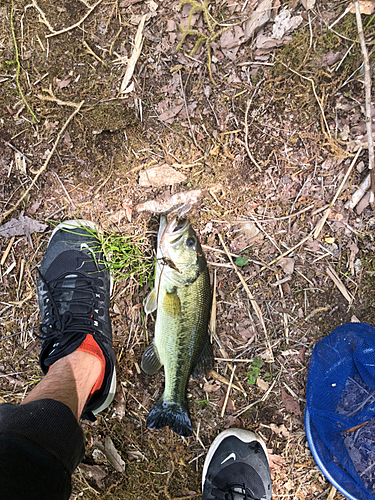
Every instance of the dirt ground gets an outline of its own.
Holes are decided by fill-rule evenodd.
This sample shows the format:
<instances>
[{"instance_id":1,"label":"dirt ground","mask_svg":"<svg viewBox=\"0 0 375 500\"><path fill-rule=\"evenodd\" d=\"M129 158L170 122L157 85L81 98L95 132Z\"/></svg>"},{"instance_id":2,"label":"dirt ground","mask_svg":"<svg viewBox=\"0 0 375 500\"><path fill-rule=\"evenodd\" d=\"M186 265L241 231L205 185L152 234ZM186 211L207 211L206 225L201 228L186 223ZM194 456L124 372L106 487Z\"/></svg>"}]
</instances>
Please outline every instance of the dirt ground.
<instances>
[{"instance_id":1,"label":"dirt ground","mask_svg":"<svg viewBox=\"0 0 375 500\"><path fill-rule=\"evenodd\" d=\"M117 352L118 387L114 404L93 423L83 423L88 448L82 464L74 475L72 499L181 499L200 498L202 465L210 444L219 431L236 425L259 432L270 451L274 498L293 499L340 498L319 470L309 451L303 425L307 371L313 346L336 326L353 319L373 323L374 211L366 198L354 209L344 207L369 170L362 60L355 14L347 11L348 1L292 0L185 1L161 0L64 0L0 1L0 194L2 225L23 215L48 226L26 226L26 234L0 235L0 402L19 403L41 378L38 362L40 343L36 336L40 320L36 295L36 269L55 223L77 217L92 220L107 234L130 235L142 251L145 262L151 263L160 212L170 212L191 201L190 217L204 245L216 298L213 326L215 369L205 380L190 380L187 392L195 435L185 440L168 429L154 431L145 427L146 416L163 391L164 375L147 376L139 369L142 354L153 334L154 317L145 318L141 304L150 287L147 279L136 271L115 284L112 303L114 344ZM119 92L134 50L138 25L144 20L143 43L125 93ZM125 463L125 474L99 450L108 436ZM371 21L364 33L372 63L375 26ZM362 15L364 26L372 16ZM333 203L324 224L319 224Z\"/></svg>"}]
</instances>

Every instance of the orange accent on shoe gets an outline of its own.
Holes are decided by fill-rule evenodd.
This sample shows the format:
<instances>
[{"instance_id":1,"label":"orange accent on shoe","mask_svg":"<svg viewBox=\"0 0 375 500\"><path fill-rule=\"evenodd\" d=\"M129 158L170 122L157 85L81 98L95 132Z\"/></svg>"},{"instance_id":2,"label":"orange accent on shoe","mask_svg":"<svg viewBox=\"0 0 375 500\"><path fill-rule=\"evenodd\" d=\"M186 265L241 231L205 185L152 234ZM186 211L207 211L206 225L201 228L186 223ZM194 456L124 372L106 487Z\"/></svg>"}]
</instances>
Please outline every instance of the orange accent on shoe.
<instances>
[{"instance_id":1,"label":"orange accent on shoe","mask_svg":"<svg viewBox=\"0 0 375 500\"><path fill-rule=\"evenodd\" d=\"M101 349L91 334L87 334L86 338L78 348L77 350L85 352L94 355L101 363L101 371L90 393L89 397L91 397L95 392L101 388L104 379L106 362L103 353Z\"/></svg>"}]
</instances>

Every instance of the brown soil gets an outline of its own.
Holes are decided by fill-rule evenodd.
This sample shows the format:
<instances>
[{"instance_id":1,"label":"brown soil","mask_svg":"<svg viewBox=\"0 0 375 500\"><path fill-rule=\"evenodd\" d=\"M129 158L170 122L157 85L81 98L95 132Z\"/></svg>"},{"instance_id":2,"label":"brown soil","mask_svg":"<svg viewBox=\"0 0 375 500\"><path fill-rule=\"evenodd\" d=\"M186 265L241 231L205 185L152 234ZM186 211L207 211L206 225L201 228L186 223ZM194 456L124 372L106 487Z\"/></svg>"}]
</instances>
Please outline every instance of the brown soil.
<instances>
[{"instance_id":1,"label":"brown soil","mask_svg":"<svg viewBox=\"0 0 375 500\"><path fill-rule=\"evenodd\" d=\"M180 499L201 497L201 472L207 449L219 431L234 426L255 430L262 435L271 451L274 498L325 498L332 488L317 467L309 451L304 432L303 417L308 364L314 345L334 328L354 317L373 324L374 212L369 204L354 212L343 207L367 172L356 168L361 161L368 165L368 152L365 146L321 231L314 239L313 232L324 213L323 208L333 200L359 146L366 142L363 76L358 70L363 60L358 43L346 54L358 32L354 14L348 14L331 31L326 28L346 10L342 2L317 1L310 12L301 5L307 2L274 0L272 14L262 30L270 36L276 13L287 7L293 16L302 15L302 23L277 47L259 46L259 28L248 41L236 40L229 50L220 31L227 23L242 27L259 2L239 2L234 12L230 2L212 2L209 12L218 24L213 24L211 59L204 41L191 56L197 36L189 35L178 52L179 23L186 27L190 6L171 1L102 1L79 26L51 37L51 29L58 31L76 24L90 10L82 0L0 3L0 193L2 224L23 213L49 226L44 232L15 237L5 258L10 239L0 236L0 332L0 401L19 403L41 377L38 365L38 312L35 268L40 262L54 223L76 217L92 220L104 231L143 239L144 260L150 259L158 226L158 213L137 210L144 201L157 200L163 210L173 194L202 189L201 196L189 214L205 248L212 277L216 276L216 309L215 372L221 377L189 382L188 395L195 435L185 440L168 429L153 431L145 427L146 416L163 390L163 372L149 378L139 369L141 356L153 332L154 318L145 319L141 305L150 285L140 286L137 273L116 283L112 302L114 343L117 354L118 390L115 403L93 423L83 422L88 447L82 466L74 474L72 499ZM150 167L168 164L186 175L186 181L172 186L140 186L138 173ZM145 25L143 47L133 75L134 90L123 97L118 94L142 14L151 14ZM94 444L109 435L127 465L125 474L116 471ZM220 234L234 259L242 257L239 269L259 307L264 328L219 239ZM207 20L198 9L193 17L194 28L210 38ZM254 359L261 358L260 383L249 384L248 371ZM327 273L330 265L354 299L350 304ZM236 369L230 396L222 418L221 412L233 365ZM365 30L372 62L374 23ZM66 121L83 100L82 107L58 138ZM180 110L166 119L163 113L178 106ZM288 261L274 260L289 249ZM36 175L35 186L22 198ZM285 265L295 265L290 275ZM48 27L36 5L43 11Z\"/></svg>"}]
</instances>

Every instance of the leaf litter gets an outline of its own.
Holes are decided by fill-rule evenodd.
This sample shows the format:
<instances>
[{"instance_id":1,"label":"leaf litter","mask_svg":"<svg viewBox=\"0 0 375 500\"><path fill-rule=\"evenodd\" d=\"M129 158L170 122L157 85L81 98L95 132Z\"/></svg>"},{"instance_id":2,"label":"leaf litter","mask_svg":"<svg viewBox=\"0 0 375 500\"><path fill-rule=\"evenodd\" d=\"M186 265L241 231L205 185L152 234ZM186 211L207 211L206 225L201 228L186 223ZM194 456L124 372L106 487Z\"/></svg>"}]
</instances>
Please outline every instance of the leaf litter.
<instances>
[{"instance_id":1,"label":"leaf litter","mask_svg":"<svg viewBox=\"0 0 375 500\"><path fill-rule=\"evenodd\" d=\"M215 376L203 382L189 381L189 396L198 437L184 442L167 430L153 432L144 427L146 412L161 393L162 375L152 387L139 369L140 356L152 335L153 323L144 324L140 305L149 285L140 288L136 275L116 284L113 299L113 326L121 388L113 407L94 424L84 423L87 439L102 442L110 434L120 456L125 457L127 474L115 471L109 463L96 464L108 474L97 480L89 468L75 475L72 498L176 498L199 493L204 454L219 431L234 425L259 431L277 458L272 472L274 494L312 500L329 488L306 447L301 416L308 361L315 342L354 314L362 320L375 323L368 307L373 269L373 209L368 199L354 211L344 207L368 174L361 59L357 46L350 48L358 33L353 14L337 3L328 12L320 2L309 0L291 2L244 0L222 3L210 2L208 11L196 10L191 18L193 33L187 34L177 53L193 4L164 3L123 1L114 7L103 3L96 9L84 4L73 10L48 1L28 7L21 1L15 11L15 30L22 60L20 84L41 125L36 127L13 84L14 68L7 66L1 77L5 115L1 123L0 158L1 185L4 210L15 205L30 184L31 167L16 169L13 145L24 158L32 158L32 169L49 162L19 207L40 222L85 217L106 228L143 238L151 254L157 227L156 214L191 206L189 213L205 247L211 273L217 273ZM20 305L15 316L7 305L1 307L1 338L18 331L23 333L2 342L4 373L21 368L26 373L16 383L31 386L41 377L37 369L38 345L32 330L24 332L24 324L37 327L37 305L33 297L34 282L29 271L40 261L47 241L46 228L0 241L1 302ZM139 175L156 165L170 167L187 176L175 185L139 185ZM142 47L131 77L131 92L118 97L141 19L146 15ZM361 148L362 171L354 169L336 200L332 202L354 154ZM21 397L8 377L1 377L1 400L19 402ZM259 357L263 362L258 383L247 384L249 368ZM0 10L1 32L11 40L7 9ZM2 53L8 62L14 60L13 47L1 40ZM237 367L223 417L220 406L224 406L233 364ZM65 131L61 127L83 99L84 103ZM93 446L87 450L83 465L93 466ZM326 271L328 265L335 271L336 289ZM371 23L364 31L367 41L374 35ZM82 43L79 32L83 25L88 47ZM320 220L324 222L315 238L312 233ZM354 298L349 311L345 291ZM232 262L221 245L219 235L223 238ZM268 336L273 357L266 356ZM285 275L293 278L274 287ZM57 19L50 28L47 19Z\"/></svg>"}]
</instances>

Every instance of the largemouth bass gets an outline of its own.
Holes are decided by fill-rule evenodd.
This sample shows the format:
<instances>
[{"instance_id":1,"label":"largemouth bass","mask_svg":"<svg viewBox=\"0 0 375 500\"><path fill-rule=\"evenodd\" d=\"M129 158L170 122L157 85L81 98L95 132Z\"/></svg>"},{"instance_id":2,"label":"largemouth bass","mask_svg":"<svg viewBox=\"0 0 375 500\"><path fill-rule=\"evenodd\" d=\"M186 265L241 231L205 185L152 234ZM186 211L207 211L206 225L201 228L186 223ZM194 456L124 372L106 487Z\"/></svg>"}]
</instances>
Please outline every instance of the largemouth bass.
<instances>
[{"instance_id":1,"label":"largemouth bass","mask_svg":"<svg viewBox=\"0 0 375 500\"><path fill-rule=\"evenodd\" d=\"M208 326L211 304L211 293L210 280L205 257L198 238L189 221L176 217L168 223L166 217L161 216L158 236L155 286L143 303L146 314L157 310L154 340L143 354L141 367L148 374L153 375L163 364L165 375L165 388L162 396L148 415L146 425L156 429L168 426L175 432L183 436L189 436L193 433L186 396L187 383L191 374L194 378L202 376L213 367L213 353L208 331Z\"/></svg>"}]
</instances>

